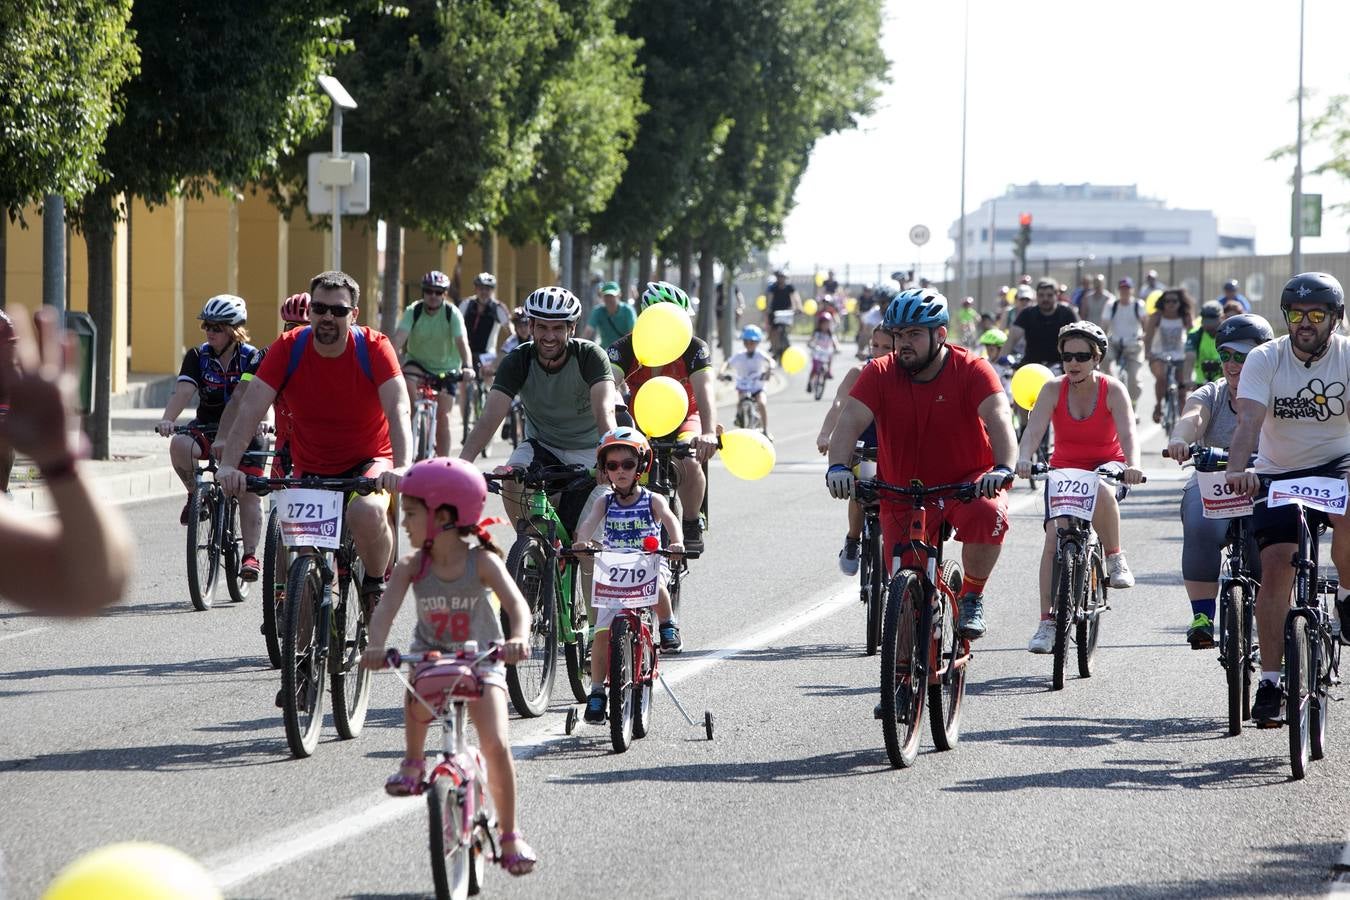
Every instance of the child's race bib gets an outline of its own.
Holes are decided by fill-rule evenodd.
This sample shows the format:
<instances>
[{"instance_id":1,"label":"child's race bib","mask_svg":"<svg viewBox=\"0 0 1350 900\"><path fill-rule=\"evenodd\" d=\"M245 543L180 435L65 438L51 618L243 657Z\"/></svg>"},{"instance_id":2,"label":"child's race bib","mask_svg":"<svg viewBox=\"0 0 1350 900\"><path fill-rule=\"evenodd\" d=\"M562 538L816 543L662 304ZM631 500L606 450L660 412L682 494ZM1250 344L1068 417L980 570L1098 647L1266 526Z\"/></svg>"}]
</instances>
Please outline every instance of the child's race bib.
<instances>
[{"instance_id":1,"label":"child's race bib","mask_svg":"<svg viewBox=\"0 0 1350 900\"><path fill-rule=\"evenodd\" d=\"M658 598L658 588L661 556L638 551L608 550L595 554L593 604L596 608L640 608L656 605Z\"/></svg>"}]
</instances>

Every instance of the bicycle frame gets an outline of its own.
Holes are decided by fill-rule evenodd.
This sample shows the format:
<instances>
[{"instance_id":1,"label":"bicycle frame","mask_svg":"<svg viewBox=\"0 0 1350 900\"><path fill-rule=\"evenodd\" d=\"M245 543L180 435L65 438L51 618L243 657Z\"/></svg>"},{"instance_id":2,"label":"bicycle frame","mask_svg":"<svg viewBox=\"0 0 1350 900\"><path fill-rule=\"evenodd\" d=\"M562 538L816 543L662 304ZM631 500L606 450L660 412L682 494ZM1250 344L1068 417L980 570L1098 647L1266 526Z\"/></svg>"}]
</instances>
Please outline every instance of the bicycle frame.
<instances>
[{"instance_id":1,"label":"bicycle frame","mask_svg":"<svg viewBox=\"0 0 1350 900\"><path fill-rule=\"evenodd\" d=\"M574 587L577 583L578 569L576 561L560 557L557 550L559 544L570 545L570 536L553 505L548 499L548 491L540 485L526 485L522 499L524 512L517 526L517 534L535 537L544 543L549 558L558 568L559 577L557 590L559 639L566 643L574 643L578 636L572 625L572 604L575 598Z\"/></svg>"}]
</instances>

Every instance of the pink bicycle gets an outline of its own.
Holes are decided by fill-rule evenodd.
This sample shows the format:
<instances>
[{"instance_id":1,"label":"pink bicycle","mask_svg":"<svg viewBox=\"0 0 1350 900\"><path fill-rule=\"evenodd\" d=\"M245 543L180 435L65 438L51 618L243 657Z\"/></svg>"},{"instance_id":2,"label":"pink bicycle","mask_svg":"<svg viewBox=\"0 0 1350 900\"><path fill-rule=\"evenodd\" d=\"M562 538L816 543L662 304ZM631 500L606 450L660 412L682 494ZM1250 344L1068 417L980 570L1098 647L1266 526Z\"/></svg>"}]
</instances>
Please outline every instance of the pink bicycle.
<instances>
[{"instance_id":1,"label":"pink bicycle","mask_svg":"<svg viewBox=\"0 0 1350 900\"><path fill-rule=\"evenodd\" d=\"M484 688L476 668L480 663L496 661L499 648L495 645L479 654L477 643L469 640L458 654L445 654L438 651L402 655L397 649L388 650L385 665L393 670L419 704L442 723L442 749L422 788L428 804L429 842L433 879L438 900L462 898L480 893L486 862L500 860L496 818L487 784L487 765L477 747L470 745L467 734L467 702L481 697ZM398 670L401 663L414 664L411 682Z\"/></svg>"}]
</instances>

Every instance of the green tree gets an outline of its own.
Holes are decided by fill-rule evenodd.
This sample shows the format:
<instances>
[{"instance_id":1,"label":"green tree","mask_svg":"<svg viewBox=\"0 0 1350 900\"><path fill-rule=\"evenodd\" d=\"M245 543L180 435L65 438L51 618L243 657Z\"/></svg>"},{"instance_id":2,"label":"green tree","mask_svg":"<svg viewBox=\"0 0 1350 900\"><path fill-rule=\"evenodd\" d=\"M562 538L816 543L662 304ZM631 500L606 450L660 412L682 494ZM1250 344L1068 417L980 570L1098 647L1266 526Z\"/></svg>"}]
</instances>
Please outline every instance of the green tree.
<instances>
[{"instance_id":1,"label":"green tree","mask_svg":"<svg viewBox=\"0 0 1350 900\"><path fill-rule=\"evenodd\" d=\"M1323 160L1306 170L1305 174L1315 176L1330 174L1350 182L1350 94L1341 93L1329 96L1323 110L1306 124L1305 153L1312 152ZM1293 144L1280 146L1267 157L1273 161L1293 159L1297 150ZM1350 202L1328 205L1328 210L1344 211L1350 209Z\"/></svg>"},{"instance_id":2,"label":"green tree","mask_svg":"<svg viewBox=\"0 0 1350 900\"><path fill-rule=\"evenodd\" d=\"M338 0L217 0L211 3L183 3L178 0L135 0L131 20L141 55L140 73L121 88L116 102L125 109L123 119L110 129L98 163L104 179L82 198L76 217L86 236L89 276L89 310L98 329L98 377L90 436L96 458L108 456L109 370L111 355L113 230L124 211L119 198L134 195L156 205L179 193L197 197L219 185L232 186L259 179L284 155L293 153L302 138L323 126L327 103L314 81L337 51L340 24Z\"/></svg>"},{"instance_id":3,"label":"green tree","mask_svg":"<svg viewBox=\"0 0 1350 900\"><path fill-rule=\"evenodd\" d=\"M121 96L117 89L137 70L138 54L128 25L132 12L132 0L0 0L0 199L12 220L23 206L48 194L60 194L73 201L92 189L99 174L98 158L107 130L121 113Z\"/></svg>"}]
</instances>

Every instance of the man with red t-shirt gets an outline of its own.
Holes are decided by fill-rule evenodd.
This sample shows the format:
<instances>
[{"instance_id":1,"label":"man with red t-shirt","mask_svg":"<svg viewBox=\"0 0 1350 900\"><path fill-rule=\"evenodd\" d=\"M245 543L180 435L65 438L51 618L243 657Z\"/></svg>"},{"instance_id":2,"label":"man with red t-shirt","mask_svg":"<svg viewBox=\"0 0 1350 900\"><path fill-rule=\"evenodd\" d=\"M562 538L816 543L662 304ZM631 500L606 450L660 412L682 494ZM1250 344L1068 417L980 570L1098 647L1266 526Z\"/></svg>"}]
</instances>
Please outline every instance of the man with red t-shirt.
<instances>
[{"instance_id":1,"label":"man with red t-shirt","mask_svg":"<svg viewBox=\"0 0 1350 900\"><path fill-rule=\"evenodd\" d=\"M245 475L236 469L250 436L283 389L291 421L292 474L331 477L378 477L383 492L397 490L400 470L409 463L410 434L407 392L396 355L386 335L351 323L358 311L359 285L343 272L323 272L310 282L309 327L284 332L268 349L230 429L217 478L228 493L239 495L246 489ZM393 535L387 516L389 497L387 493L351 498L344 513L367 573L361 592L366 596L378 594L394 548Z\"/></svg>"},{"instance_id":2,"label":"man with red t-shirt","mask_svg":"<svg viewBox=\"0 0 1350 900\"><path fill-rule=\"evenodd\" d=\"M983 589L994 568L1009 525L1006 497L1001 493L1016 458L1016 442L1007 401L999 377L988 361L963 347L946 344L949 316L946 298L933 289L901 292L886 308L881 326L895 338L895 353L875 360L863 369L843 407L830 442L827 484L832 495L841 499L853 496L854 475L849 465L858 436L874 421L878 440L878 478L889 483L905 485L916 479L927 485L978 481L979 496L970 503L950 502L930 513L928 542L937 544L943 522L951 525L962 544L963 578L958 626L962 636L972 641L984 635ZM882 496L881 517L887 572L894 546L907 538L907 505Z\"/></svg>"}]
</instances>

